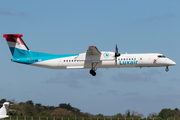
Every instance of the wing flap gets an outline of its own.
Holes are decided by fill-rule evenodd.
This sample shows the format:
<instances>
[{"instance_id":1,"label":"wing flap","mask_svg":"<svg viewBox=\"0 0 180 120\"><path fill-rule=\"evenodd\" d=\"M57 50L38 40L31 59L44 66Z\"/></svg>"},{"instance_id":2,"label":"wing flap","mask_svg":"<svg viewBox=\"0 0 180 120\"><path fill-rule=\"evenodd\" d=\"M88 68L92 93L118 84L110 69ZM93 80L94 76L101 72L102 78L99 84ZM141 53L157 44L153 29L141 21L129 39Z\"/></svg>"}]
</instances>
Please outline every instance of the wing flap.
<instances>
[{"instance_id":1,"label":"wing flap","mask_svg":"<svg viewBox=\"0 0 180 120\"><path fill-rule=\"evenodd\" d=\"M88 50L86 51L86 55L100 55L101 53L97 48L96 46L89 46Z\"/></svg>"}]
</instances>

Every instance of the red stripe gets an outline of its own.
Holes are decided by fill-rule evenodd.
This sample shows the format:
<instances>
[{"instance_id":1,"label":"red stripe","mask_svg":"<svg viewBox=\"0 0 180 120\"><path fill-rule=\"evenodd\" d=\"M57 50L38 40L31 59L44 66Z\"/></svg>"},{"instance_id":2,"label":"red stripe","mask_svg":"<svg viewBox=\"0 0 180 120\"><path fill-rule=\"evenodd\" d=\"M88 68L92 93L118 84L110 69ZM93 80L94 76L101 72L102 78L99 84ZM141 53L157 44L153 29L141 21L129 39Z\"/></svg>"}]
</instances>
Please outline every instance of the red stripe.
<instances>
[{"instance_id":1,"label":"red stripe","mask_svg":"<svg viewBox=\"0 0 180 120\"><path fill-rule=\"evenodd\" d=\"M24 35L20 34L3 34L3 37L7 38L8 37L18 37L20 38Z\"/></svg>"},{"instance_id":2,"label":"red stripe","mask_svg":"<svg viewBox=\"0 0 180 120\"><path fill-rule=\"evenodd\" d=\"M15 42L20 44L20 42L16 40L18 39L16 38L7 38L6 40L10 42Z\"/></svg>"},{"instance_id":3,"label":"red stripe","mask_svg":"<svg viewBox=\"0 0 180 120\"><path fill-rule=\"evenodd\" d=\"M25 44L21 41L20 37L19 40L22 45L23 45Z\"/></svg>"},{"instance_id":4,"label":"red stripe","mask_svg":"<svg viewBox=\"0 0 180 120\"><path fill-rule=\"evenodd\" d=\"M7 41L14 42L24 45L24 44L21 40L20 38L24 35L21 34L4 34L3 37L5 37Z\"/></svg>"}]
</instances>

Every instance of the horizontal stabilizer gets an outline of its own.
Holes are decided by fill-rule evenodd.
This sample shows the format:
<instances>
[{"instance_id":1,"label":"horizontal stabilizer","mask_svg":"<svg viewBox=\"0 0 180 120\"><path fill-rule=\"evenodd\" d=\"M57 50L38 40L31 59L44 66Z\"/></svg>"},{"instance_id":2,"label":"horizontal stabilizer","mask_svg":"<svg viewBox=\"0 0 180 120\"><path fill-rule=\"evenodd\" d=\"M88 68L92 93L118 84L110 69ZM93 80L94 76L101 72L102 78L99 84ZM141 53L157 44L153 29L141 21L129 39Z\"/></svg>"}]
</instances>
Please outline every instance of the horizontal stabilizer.
<instances>
[{"instance_id":1,"label":"horizontal stabilizer","mask_svg":"<svg viewBox=\"0 0 180 120\"><path fill-rule=\"evenodd\" d=\"M4 119L10 116L8 115L0 115L0 119Z\"/></svg>"}]
</instances>

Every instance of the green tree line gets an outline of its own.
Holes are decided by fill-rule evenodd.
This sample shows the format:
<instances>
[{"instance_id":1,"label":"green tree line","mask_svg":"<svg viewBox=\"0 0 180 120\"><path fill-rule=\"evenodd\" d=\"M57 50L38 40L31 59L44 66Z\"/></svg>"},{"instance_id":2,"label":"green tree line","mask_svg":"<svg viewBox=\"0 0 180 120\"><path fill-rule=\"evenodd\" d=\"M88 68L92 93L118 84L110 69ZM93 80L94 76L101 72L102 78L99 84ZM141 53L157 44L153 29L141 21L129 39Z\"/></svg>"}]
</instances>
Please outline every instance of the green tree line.
<instances>
[{"instance_id":1,"label":"green tree line","mask_svg":"<svg viewBox=\"0 0 180 120\"><path fill-rule=\"evenodd\" d=\"M40 103L38 103L34 104L32 100L29 100L25 102L16 103L14 100L9 101L11 105L10 104L8 111L8 115L15 116L32 116L51 117L75 117L94 118L92 117L101 118L122 118L120 119L127 118L134 118L134 119L138 118L142 118L144 117L143 114L139 114L138 112L129 110L125 111L125 113L124 114L118 113L116 115L108 116L101 114L94 115L89 113L84 113L78 108L72 107L69 102L68 104L64 103L59 104L59 106L45 106ZM168 119L166 118L173 119L179 119L180 117L180 112L178 108L176 108L173 110L165 108L158 113L150 113L148 116L148 118L163 119ZM0 102L0 107L1 107L3 103L7 101L6 99L1 99Z\"/></svg>"}]
</instances>

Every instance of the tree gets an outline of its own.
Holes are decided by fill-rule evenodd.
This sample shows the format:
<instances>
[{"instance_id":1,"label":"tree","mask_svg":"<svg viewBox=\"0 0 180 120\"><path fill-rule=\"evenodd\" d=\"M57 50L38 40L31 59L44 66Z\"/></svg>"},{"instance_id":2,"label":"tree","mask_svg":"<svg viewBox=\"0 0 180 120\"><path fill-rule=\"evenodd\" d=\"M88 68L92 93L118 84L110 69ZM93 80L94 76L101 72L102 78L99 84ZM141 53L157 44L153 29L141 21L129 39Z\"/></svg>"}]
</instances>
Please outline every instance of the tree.
<instances>
[{"instance_id":1,"label":"tree","mask_svg":"<svg viewBox=\"0 0 180 120\"><path fill-rule=\"evenodd\" d=\"M6 99L2 99L1 98L0 103L2 103L6 102Z\"/></svg>"},{"instance_id":2,"label":"tree","mask_svg":"<svg viewBox=\"0 0 180 120\"><path fill-rule=\"evenodd\" d=\"M128 108L128 110L126 110L125 114L123 116L127 118L131 117L131 112Z\"/></svg>"},{"instance_id":3,"label":"tree","mask_svg":"<svg viewBox=\"0 0 180 120\"><path fill-rule=\"evenodd\" d=\"M164 119L165 119L169 118L167 117L178 118L178 114L179 114L176 110L172 110L169 108L170 109L164 108L166 109L162 109L159 114L159 118L160 117Z\"/></svg>"},{"instance_id":4,"label":"tree","mask_svg":"<svg viewBox=\"0 0 180 120\"><path fill-rule=\"evenodd\" d=\"M175 110L171 110L168 115L168 117L177 118L179 117L179 113Z\"/></svg>"},{"instance_id":5,"label":"tree","mask_svg":"<svg viewBox=\"0 0 180 120\"><path fill-rule=\"evenodd\" d=\"M34 106L34 104L32 100L28 100L26 103L32 106Z\"/></svg>"},{"instance_id":6,"label":"tree","mask_svg":"<svg viewBox=\"0 0 180 120\"><path fill-rule=\"evenodd\" d=\"M151 118L155 118L159 115L156 113L150 113L148 116L148 118L153 119Z\"/></svg>"},{"instance_id":7,"label":"tree","mask_svg":"<svg viewBox=\"0 0 180 120\"><path fill-rule=\"evenodd\" d=\"M3 103L6 102L6 99L1 99L0 102L0 107L2 107Z\"/></svg>"},{"instance_id":8,"label":"tree","mask_svg":"<svg viewBox=\"0 0 180 120\"><path fill-rule=\"evenodd\" d=\"M131 111L128 109L123 116L127 118L131 117L134 118L142 118L143 116L143 114L140 114L136 111Z\"/></svg>"},{"instance_id":9,"label":"tree","mask_svg":"<svg viewBox=\"0 0 180 120\"><path fill-rule=\"evenodd\" d=\"M51 114L51 116L55 116L68 117L68 113L69 113L67 109L59 108L55 109Z\"/></svg>"},{"instance_id":10,"label":"tree","mask_svg":"<svg viewBox=\"0 0 180 120\"><path fill-rule=\"evenodd\" d=\"M33 111L31 107L27 105L25 107L25 114L28 116L33 116Z\"/></svg>"},{"instance_id":11,"label":"tree","mask_svg":"<svg viewBox=\"0 0 180 120\"><path fill-rule=\"evenodd\" d=\"M83 113L82 116L87 118L91 118L95 116L94 115L89 113Z\"/></svg>"},{"instance_id":12,"label":"tree","mask_svg":"<svg viewBox=\"0 0 180 120\"><path fill-rule=\"evenodd\" d=\"M132 111L131 117L136 118L142 118L143 116L143 114L140 114L136 111Z\"/></svg>"},{"instance_id":13,"label":"tree","mask_svg":"<svg viewBox=\"0 0 180 120\"><path fill-rule=\"evenodd\" d=\"M38 115L40 116L49 117L50 115L50 113L45 111L42 112Z\"/></svg>"},{"instance_id":14,"label":"tree","mask_svg":"<svg viewBox=\"0 0 180 120\"><path fill-rule=\"evenodd\" d=\"M59 108L61 108L65 109L69 111L72 111L74 114L79 113L80 113L80 109L72 107L69 102L68 104L65 103L61 103L63 104L59 104Z\"/></svg>"},{"instance_id":15,"label":"tree","mask_svg":"<svg viewBox=\"0 0 180 120\"><path fill-rule=\"evenodd\" d=\"M40 103L36 103L35 106L36 107L41 107L41 104Z\"/></svg>"},{"instance_id":16,"label":"tree","mask_svg":"<svg viewBox=\"0 0 180 120\"><path fill-rule=\"evenodd\" d=\"M103 114L99 114L95 116L99 118L104 118L104 115Z\"/></svg>"},{"instance_id":17,"label":"tree","mask_svg":"<svg viewBox=\"0 0 180 120\"><path fill-rule=\"evenodd\" d=\"M166 109L162 109L159 114L159 118L160 117L164 119L166 119L168 116L168 114L171 109L164 108Z\"/></svg>"},{"instance_id":18,"label":"tree","mask_svg":"<svg viewBox=\"0 0 180 120\"><path fill-rule=\"evenodd\" d=\"M69 102L68 104L65 103L61 103L63 104L59 104L59 108L67 109L68 110L72 110L72 107Z\"/></svg>"},{"instance_id":19,"label":"tree","mask_svg":"<svg viewBox=\"0 0 180 120\"><path fill-rule=\"evenodd\" d=\"M112 117L117 118L124 118L122 114L120 113L117 114Z\"/></svg>"},{"instance_id":20,"label":"tree","mask_svg":"<svg viewBox=\"0 0 180 120\"><path fill-rule=\"evenodd\" d=\"M180 112L178 108L173 109L176 110L178 112Z\"/></svg>"}]
</instances>

